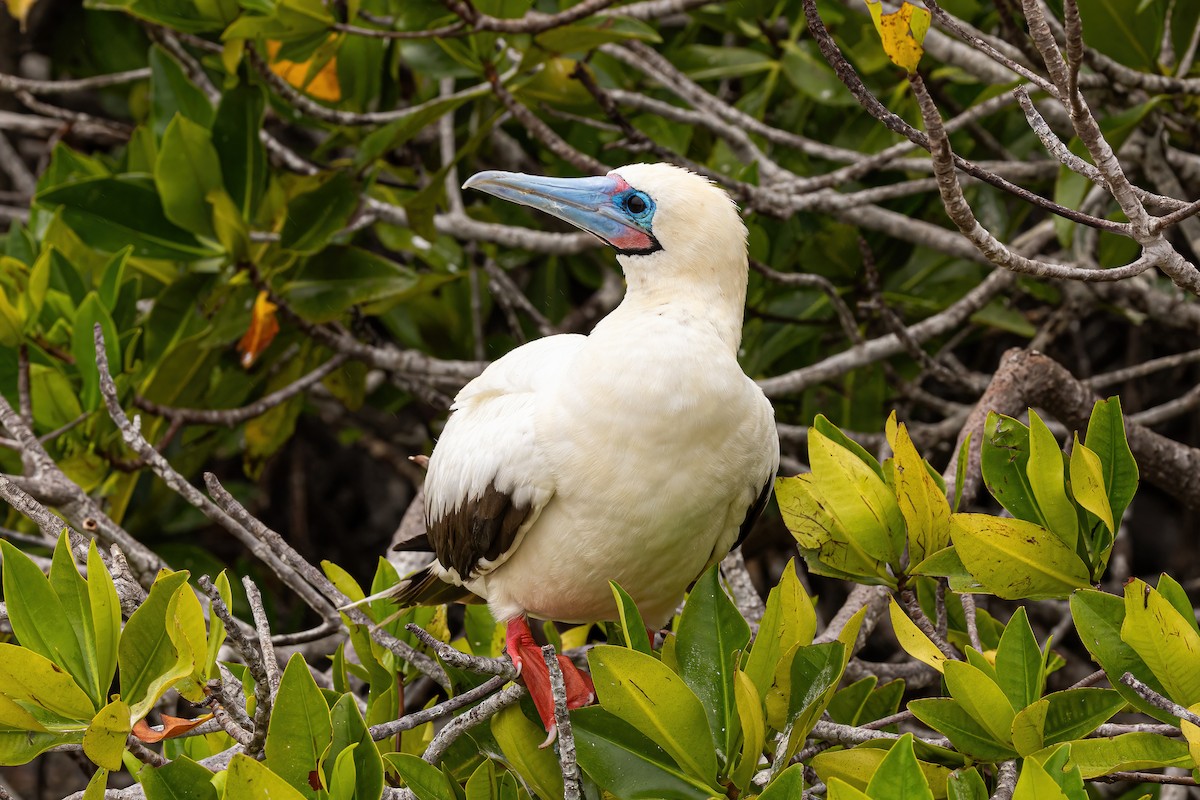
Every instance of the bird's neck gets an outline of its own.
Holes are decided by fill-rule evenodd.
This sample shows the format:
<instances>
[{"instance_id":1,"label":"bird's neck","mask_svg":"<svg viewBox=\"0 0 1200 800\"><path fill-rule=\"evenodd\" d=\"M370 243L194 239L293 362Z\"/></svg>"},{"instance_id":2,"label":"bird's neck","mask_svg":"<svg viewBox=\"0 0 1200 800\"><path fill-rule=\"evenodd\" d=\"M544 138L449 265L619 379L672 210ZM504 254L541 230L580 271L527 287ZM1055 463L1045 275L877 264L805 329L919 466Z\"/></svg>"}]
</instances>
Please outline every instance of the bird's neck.
<instances>
[{"instance_id":1,"label":"bird's neck","mask_svg":"<svg viewBox=\"0 0 1200 800\"><path fill-rule=\"evenodd\" d=\"M682 318L709 323L715 334L735 357L741 341L747 281L747 262L744 252L730 257L740 261L740 265L720 264L708 259L698 267L691 265L683 267L666 260L646 268L626 270L627 284L626 296L612 316L658 314L670 316L677 314Z\"/></svg>"}]
</instances>

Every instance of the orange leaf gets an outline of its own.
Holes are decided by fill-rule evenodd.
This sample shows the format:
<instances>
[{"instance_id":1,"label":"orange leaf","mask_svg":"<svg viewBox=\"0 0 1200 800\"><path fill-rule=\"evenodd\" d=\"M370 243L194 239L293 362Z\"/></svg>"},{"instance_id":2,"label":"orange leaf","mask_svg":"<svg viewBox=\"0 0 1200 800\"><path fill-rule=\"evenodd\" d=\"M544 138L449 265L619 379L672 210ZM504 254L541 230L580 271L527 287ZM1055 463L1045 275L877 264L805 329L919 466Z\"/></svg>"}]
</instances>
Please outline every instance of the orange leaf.
<instances>
[{"instance_id":1,"label":"orange leaf","mask_svg":"<svg viewBox=\"0 0 1200 800\"><path fill-rule=\"evenodd\" d=\"M186 733L212 718L211 713L194 719L183 719L161 714L162 721L161 730L150 727L144 718L133 725L132 732L139 740L145 743L155 743L164 739L177 737Z\"/></svg>"},{"instance_id":2,"label":"orange leaf","mask_svg":"<svg viewBox=\"0 0 1200 800\"><path fill-rule=\"evenodd\" d=\"M271 302L266 291L259 291L253 307L251 323L246 333L239 342L237 347L242 356L241 362L244 369L249 369L261 354L270 344L280 329L275 316L277 305Z\"/></svg>"},{"instance_id":3,"label":"orange leaf","mask_svg":"<svg viewBox=\"0 0 1200 800\"><path fill-rule=\"evenodd\" d=\"M332 103L341 101L341 92L337 74L337 56L330 57L316 73L310 76L313 58L302 62L295 62L284 59L274 59L281 46L280 42L270 40L266 42L268 53L271 58L270 69L290 84L317 99Z\"/></svg>"}]
</instances>

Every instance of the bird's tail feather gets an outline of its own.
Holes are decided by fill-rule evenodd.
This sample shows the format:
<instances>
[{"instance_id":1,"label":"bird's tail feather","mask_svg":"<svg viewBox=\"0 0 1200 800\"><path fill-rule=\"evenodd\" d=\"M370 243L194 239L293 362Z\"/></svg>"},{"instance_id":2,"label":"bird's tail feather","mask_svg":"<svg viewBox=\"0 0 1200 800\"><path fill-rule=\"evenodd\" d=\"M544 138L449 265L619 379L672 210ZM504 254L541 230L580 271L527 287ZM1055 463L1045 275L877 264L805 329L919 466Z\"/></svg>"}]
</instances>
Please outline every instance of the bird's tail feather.
<instances>
[{"instance_id":1,"label":"bird's tail feather","mask_svg":"<svg viewBox=\"0 0 1200 800\"><path fill-rule=\"evenodd\" d=\"M415 606L427 606L453 602L480 602L478 598L471 594L466 588L444 582L430 565L413 573L395 585L357 601L343 606L338 610L345 610L362 606L377 600L391 600L402 610Z\"/></svg>"}]
</instances>

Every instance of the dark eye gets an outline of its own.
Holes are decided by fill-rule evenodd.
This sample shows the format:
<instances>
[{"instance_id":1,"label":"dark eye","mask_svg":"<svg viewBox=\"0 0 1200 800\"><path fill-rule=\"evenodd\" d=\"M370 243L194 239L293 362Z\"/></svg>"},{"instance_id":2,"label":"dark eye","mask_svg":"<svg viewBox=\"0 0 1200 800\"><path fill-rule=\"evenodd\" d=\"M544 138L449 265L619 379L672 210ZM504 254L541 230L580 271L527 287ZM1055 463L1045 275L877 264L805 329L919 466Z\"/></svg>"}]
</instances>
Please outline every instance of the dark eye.
<instances>
[{"instance_id":1,"label":"dark eye","mask_svg":"<svg viewBox=\"0 0 1200 800\"><path fill-rule=\"evenodd\" d=\"M641 214L646 210L647 206L646 202L639 196L635 194L630 196L626 202L626 206L629 211L634 214Z\"/></svg>"}]
</instances>

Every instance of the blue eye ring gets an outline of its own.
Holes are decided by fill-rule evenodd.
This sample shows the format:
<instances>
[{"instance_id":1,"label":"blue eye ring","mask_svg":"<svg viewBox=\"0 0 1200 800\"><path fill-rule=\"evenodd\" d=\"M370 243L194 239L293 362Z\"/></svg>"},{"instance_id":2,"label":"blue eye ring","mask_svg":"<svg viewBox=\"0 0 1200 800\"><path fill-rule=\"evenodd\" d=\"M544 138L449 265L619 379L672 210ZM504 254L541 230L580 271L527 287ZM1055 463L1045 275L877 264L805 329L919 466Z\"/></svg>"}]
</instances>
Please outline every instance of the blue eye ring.
<instances>
[{"instance_id":1,"label":"blue eye ring","mask_svg":"<svg viewBox=\"0 0 1200 800\"><path fill-rule=\"evenodd\" d=\"M653 200L644 192L637 190L633 190L626 193L619 198L620 208L638 220L647 220L652 216L655 208Z\"/></svg>"}]
</instances>

